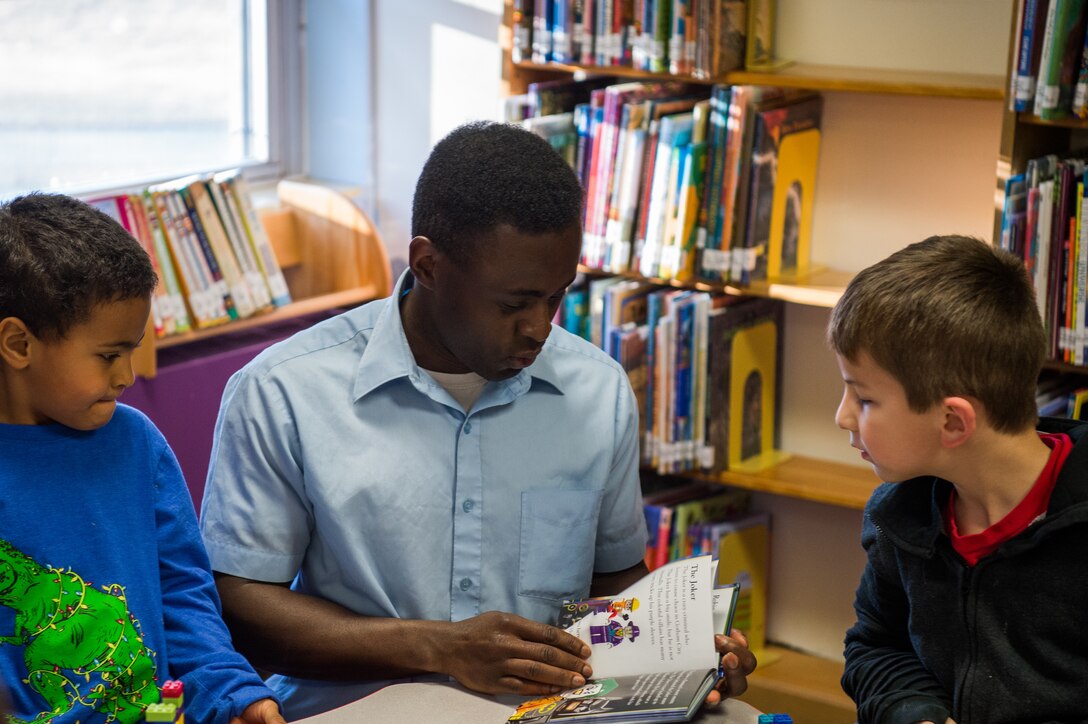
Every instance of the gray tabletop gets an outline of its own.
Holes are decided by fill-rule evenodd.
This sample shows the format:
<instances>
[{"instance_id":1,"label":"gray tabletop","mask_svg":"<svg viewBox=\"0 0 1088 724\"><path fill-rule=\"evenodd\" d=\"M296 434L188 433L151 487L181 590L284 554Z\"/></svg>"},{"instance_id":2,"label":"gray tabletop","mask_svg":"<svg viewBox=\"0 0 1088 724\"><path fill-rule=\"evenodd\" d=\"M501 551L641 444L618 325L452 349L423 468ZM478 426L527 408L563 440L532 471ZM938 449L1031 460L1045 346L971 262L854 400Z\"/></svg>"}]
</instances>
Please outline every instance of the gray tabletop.
<instances>
[{"instance_id":1,"label":"gray tabletop","mask_svg":"<svg viewBox=\"0 0 1088 724\"><path fill-rule=\"evenodd\" d=\"M408 683L391 685L367 697L327 713L297 721L309 724L354 724L358 722L373 722L379 724L386 722L406 723L421 722L440 724L504 724L523 698L477 694L455 684L439 683ZM727 700L716 708L702 710L693 721L702 724L757 724L760 711L738 700Z\"/></svg>"}]
</instances>

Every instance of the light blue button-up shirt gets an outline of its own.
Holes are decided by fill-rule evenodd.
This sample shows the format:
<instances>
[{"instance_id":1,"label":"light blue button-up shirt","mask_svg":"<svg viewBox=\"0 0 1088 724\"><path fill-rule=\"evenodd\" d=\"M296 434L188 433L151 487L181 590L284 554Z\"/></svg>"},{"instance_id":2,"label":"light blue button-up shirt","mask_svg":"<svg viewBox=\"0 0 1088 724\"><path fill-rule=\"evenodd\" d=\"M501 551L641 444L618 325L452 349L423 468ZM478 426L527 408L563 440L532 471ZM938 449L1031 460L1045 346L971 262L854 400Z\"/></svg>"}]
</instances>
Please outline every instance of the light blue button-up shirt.
<instances>
[{"instance_id":1,"label":"light blue button-up shirt","mask_svg":"<svg viewBox=\"0 0 1088 724\"><path fill-rule=\"evenodd\" d=\"M411 279L406 271L392 295L323 322L265 351L228 381L220 411L201 517L202 531L214 570L255 580L295 583L293 587L369 616L459 621L492 609L552 623L562 599L587 596L593 572L615 572L636 564L644 556L646 537L638 477L638 423L634 397L623 368L596 347L556 326L533 365L509 379L489 382L468 413L413 360L396 301ZM349 702L390 682L344 684L275 677L269 682L284 699L288 719L306 716Z\"/></svg>"}]
</instances>

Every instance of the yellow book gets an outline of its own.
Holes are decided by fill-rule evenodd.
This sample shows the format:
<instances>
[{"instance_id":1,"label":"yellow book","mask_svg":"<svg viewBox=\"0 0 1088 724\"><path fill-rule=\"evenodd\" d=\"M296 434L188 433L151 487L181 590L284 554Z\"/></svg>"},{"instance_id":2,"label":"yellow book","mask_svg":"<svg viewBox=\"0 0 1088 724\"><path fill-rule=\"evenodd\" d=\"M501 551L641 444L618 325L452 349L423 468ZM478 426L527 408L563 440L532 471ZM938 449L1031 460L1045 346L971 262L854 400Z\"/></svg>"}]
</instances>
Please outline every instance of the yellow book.
<instances>
[{"instance_id":1,"label":"yellow book","mask_svg":"<svg viewBox=\"0 0 1088 724\"><path fill-rule=\"evenodd\" d=\"M770 518L767 513L759 513L736 520L724 522L715 526L712 535L717 539L713 549L717 551L718 562L717 573L717 585L739 583L739 593L732 624L747 637L750 649L754 652L761 663L766 663L766 629Z\"/></svg>"}]
</instances>

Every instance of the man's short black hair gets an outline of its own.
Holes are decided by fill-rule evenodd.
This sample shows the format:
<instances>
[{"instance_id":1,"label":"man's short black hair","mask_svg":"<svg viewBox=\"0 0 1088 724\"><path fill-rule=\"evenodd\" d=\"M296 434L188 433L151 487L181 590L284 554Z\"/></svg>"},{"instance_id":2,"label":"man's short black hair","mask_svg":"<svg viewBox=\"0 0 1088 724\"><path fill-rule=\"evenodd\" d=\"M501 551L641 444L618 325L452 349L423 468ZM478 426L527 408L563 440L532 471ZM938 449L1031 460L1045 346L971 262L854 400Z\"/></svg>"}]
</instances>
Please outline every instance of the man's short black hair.
<instances>
[{"instance_id":1,"label":"man's short black hair","mask_svg":"<svg viewBox=\"0 0 1088 724\"><path fill-rule=\"evenodd\" d=\"M572 168L546 140L519 126L493 122L474 122L455 129L434 147L418 179L412 208L412 236L426 236L444 253L459 262L471 256L475 239L504 224L529 234L566 230L582 221L582 189Z\"/></svg>"},{"instance_id":2,"label":"man's short black hair","mask_svg":"<svg viewBox=\"0 0 1088 724\"><path fill-rule=\"evenodd\" d=\"M59 194L32 193L0 204L0 318L15 317L23 321L35 336L52 340L63 338L72 327L87 320L93 307L102 303L150 297L158 281L150 259L143 247L119 224L106 214L77 199Z\"/></svg>"}]
</instances>

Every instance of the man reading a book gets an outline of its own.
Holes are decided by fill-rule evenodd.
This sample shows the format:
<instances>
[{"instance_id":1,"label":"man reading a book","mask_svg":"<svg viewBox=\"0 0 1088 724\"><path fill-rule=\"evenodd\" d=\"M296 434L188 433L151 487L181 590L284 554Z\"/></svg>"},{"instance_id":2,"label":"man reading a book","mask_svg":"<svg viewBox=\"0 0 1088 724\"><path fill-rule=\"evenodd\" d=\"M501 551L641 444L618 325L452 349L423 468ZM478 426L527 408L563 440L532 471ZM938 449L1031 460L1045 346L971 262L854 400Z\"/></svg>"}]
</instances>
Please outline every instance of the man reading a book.
<instances>
[{"instance_id":1,"label":"man reading a book","mask_svg":"<svg viewBox=\"0 0 1088 724\"><path fill-rule=\"evenodd\" d=\"M1078 421L1037 417L1034 392L1046 348L1046 336L1029 280L1019 259L976 239L948 235L913 244L856 275L832 313L828 336L838 358L845 389L835 420L885 484L876 489L866 507L861 539L869 557L855 598L856 622L846 635L844 689L857 702L859 723L1081 722L1088 711L1088 629L1083 625L1088 589L1083 573L1088 549L1088 425Z\"/></svg>"},{"instance_id":2,"label":"man reading a book","mask_svg":"<svg viewBox=\"0 0 1088 724\"><path fill-rule=\"evenodd\" d=\"M236 645L259 667L275 673L268 683L281 695L289 720L334 708L396 681L451 677L470 689L488 693L547 694L582 685L591 674L588 645L552 625L563 599L618 592L644 574L645 531L638 476L638 422L633 393L623 369L600 350L550 323L575 273L580 252L582 193L575 174L547 142L516 126L482 123L460 127L436 145L417 182L408 265L392 296L344 313L268 349L233 377L225 390L200 520ZM713 698L742 692L755 661L742 638L718 637L728 675Z\"/></svg>"}]
</instances>

